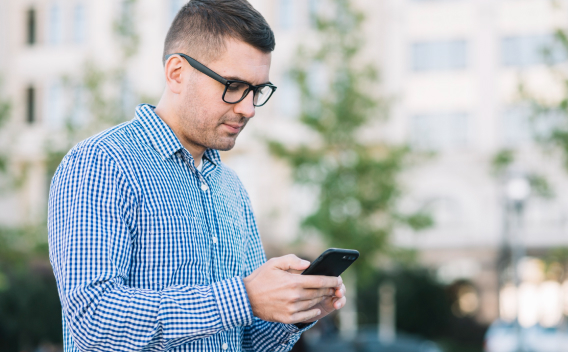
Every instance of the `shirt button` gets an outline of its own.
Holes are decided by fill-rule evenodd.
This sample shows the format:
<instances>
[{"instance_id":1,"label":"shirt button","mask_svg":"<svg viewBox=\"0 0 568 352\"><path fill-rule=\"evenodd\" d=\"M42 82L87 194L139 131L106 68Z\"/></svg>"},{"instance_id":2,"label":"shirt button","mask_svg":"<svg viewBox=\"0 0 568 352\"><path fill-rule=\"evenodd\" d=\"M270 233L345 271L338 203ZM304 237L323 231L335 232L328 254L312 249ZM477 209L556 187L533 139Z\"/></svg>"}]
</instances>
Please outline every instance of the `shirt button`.
<instances>
[{"instance_id":1,"label":"shirt button","mask_svg":"<svg viewBox=\"0 0 568 352\"><path fill-rule=\"evenodd\" d=\"M217 245L218 241L217 237L213 237L212 240L215 245L216 243Z\"/></svg>"},{"instance_id":2,"label":"shirt button","mask_svg":"<svg viewBox=\"0 0 568 352\"><path fill-rule=\"evenodd\" d=\"M201 185L201 189L204 191L206 191L210 188L206 185L208 184L202 183Z\"/></svg>"},{"instance_id":3,"label":"shirt button","mask_svg":"<svg viewBox=\"0 0 568 352\"><path fill-rule=\"evenodd\" d=\"M229 349L228 348L228 344L227 343L223 343L222 345L222 349L225 350Z\"/></svg>"}]
</instances>

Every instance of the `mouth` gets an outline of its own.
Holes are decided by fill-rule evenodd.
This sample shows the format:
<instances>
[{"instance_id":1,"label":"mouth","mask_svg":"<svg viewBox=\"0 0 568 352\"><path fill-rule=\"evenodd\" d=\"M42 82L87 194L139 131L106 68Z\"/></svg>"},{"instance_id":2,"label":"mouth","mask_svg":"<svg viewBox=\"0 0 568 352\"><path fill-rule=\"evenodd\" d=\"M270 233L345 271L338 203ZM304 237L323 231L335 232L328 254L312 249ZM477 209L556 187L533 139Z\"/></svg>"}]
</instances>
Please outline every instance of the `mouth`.
<instances>
[{"instance_id":1,"label":"mouth","mask_svg":"<svg viewBox=\"0 0 568 352\"><path fill-rule=\"evenodd\" d=\"M235 134L240 132L240 131L244 126L244 124L235 124L223 123L223 125L230 133Z\"/></svg>"}]
</instances>

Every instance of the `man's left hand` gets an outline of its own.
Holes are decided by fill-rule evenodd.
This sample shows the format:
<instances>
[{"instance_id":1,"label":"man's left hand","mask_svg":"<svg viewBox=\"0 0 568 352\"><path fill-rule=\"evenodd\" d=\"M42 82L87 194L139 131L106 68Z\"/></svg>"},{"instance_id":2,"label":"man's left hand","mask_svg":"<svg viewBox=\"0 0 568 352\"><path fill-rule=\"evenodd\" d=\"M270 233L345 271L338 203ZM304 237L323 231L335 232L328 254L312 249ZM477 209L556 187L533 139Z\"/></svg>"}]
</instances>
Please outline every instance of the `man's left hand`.
<instances>
[{"instance_id":1,"label":"man's left hand","mask_svg":"<svg viewBox=\"0 0 568 352\"><path fill-rule=\"evenodd\" d=\"M333 296L326 297L323 301L310 308L311 309L315 308L320 309L321 313L320 315L312 319L301 322L304 323L310 323L320 319L326 316L336 310L338 310L345 306L346 300L346 295L345 297L346 290L345 286L346 285L342 284L336 288ZM288 270L288 272L301 275L302 271L294 270Z\"/></svg>"},{"instance_id":2,"label":"man's left hand","mask_svg":"<svg viewBox=\"0 0 568 352\"><path fill-rule=\"evenodd\" d=\"M311 308L312 309L316 308L321 310L321 314L320 315L312 319L302 322L305 323L310 323L314 321L318 320L326 316L336 310L338 310L345 306L346 300L346 295L345 297L346 289L343 283L340 286L336 287L334 296L327 297L321 302Z\"/></svg>"}]
</instances>

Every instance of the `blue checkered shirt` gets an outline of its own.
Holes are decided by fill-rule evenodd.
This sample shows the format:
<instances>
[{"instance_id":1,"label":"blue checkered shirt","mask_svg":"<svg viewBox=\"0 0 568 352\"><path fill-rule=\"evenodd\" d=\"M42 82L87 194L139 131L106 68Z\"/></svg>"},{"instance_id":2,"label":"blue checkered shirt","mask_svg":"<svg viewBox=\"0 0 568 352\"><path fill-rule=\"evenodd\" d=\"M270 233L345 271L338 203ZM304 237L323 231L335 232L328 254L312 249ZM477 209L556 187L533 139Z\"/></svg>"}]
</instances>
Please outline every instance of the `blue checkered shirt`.
<instances>
[{"instance_id":1,"label":"blue checkered shirt","mask_svg":"<svg viewBox=\"0 0 568 352\"><path fill-rule=\"evenodd\" d=\"M236 174L222 163L216 150L207 150L204 155L202 172L196 169L192 156L181 144L171 129L155 114L153 105L139 105L133 120L126 122L81 142L66 155L53 177L50 190L48 217L50 258L57 282L63 313L64 351L288 351L303 331L292 325L267 322L254 317L242 279L266 261L265 256L247 193Z\"/></svg>"}]
</instances>

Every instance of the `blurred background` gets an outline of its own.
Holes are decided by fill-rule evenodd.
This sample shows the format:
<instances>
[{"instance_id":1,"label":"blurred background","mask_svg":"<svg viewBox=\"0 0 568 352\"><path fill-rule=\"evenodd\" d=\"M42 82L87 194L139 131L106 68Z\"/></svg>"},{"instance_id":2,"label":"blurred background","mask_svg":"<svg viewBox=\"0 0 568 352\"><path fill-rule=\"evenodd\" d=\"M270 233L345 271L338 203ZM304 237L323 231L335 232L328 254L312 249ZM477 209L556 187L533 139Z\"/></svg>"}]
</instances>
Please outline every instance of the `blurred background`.
<instances>
[{"instance_id":1,"label":"blurred background","mask_svg":"<svg viewBox=\"0 0 568 352\"><path fill-rule=\"evenodd\" d=\"M250 194L265 248L269 257L292 253L312 260L328 247L355 248L362 256L343 276L349 291L349 304L336 315L315 325L294 348L301 351L568 351L568 334L565 324L568 313L568 70L568 0L250 0L274 29L277 45L272 60L271 80L279 89L242 133L234 150L222 153L223 161L238 173ZM156 104L164 88L162 54L164 35L184 0L4 0L0 2L0 351L61 351L61 310L48 255L46 221L49 182L63 155L79 141L106 128L132 118L137 103Z\"/></svg>"}]
</instances>

